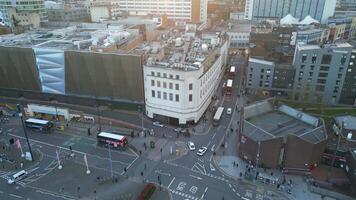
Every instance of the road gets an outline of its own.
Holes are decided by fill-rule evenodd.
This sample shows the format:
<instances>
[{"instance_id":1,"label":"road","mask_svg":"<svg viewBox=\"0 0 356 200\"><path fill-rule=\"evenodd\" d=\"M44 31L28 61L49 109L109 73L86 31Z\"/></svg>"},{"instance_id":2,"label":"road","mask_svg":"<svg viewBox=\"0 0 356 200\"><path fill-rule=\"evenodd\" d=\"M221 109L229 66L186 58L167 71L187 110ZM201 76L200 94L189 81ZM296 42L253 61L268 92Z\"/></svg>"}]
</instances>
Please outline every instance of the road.
<instances>
[{"instance_id":1,"label":"road","mask_svg":"<svg viewBox=\"0 0 356 200\"><path fill-rule=\"evenodd\" d=\"M223 96L221 91L216 92L222 107L234 109L231 115L224 113L219 126L212 126L211 122L213 113L208 114L208 122L204 125L208 126L206 134L198 135L193 135L189 138L179 138L184 145L188 141L193 141L197 149L204 146L209 150L202 156L195 155L197 151L190 151L185 155L171 159L166 159L160 155L152 156L150 152L139 155L132 151L111 151L112 169L114 174L120 174L125 175L132 179L156 183L165 189L170 191L174 200L189 199L193 200L204 199L208 200L231 199L241 199L245 200L264 199L263 194L254 187L235 180L226 176L218 170L213 161L214 151L216 151L235 134L235 139L239 128L237 122L241 121L243 113L239 112L244 104L243 95L238 95L243 84L244 68L244 58L238 55L229 62L237 67L237 74L234 79L234 88L231 96ZM9 174L2 174L0 181L0 199L18 199L30 197L29 199L70 199L74 197L63 196L36 188L29 187L31 183L36 181L50 172L53 167L57 167L57 156L56 151L60 151L60 157L64 158L72 153L76 154L74 160L78 163L84 164L84 155L88 157L89 168L102 169L107 171L111 170L108 149L96 146L96 140L71 134L64 134L57 132L50 134L46 134L35 132L30 132L30 143L34 149L39 149L44 155L43 160L36 169L36 176L24 180L16 187L7 185L5 177ZM172 127L154 127L151 121L143 120L144 128L154 129L156 136L161 136L164 132L168 137L160 140L165 143L174 142L178 139L172 136L176 135ZM20 139L21 143L25 144L24 136L19 119L15 118L12 122L4 125L3 129L9 136ZM129 122L141 126L142 120L133 114L120 115L114 112L103 111L102 115ZM237 145L227 145L223 151L237 154ZM96 112L88 108L85 112ZM222 80L226 81L227 77Z\"/></svg>"}]
</instances>

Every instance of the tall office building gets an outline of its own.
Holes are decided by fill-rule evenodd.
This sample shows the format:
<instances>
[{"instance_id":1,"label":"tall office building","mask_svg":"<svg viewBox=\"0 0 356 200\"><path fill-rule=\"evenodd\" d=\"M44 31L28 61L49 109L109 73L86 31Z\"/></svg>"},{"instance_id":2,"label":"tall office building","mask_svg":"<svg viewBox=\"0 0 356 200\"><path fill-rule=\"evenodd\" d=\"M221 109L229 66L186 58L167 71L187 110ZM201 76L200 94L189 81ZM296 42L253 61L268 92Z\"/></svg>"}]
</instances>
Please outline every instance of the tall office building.
<instances>
[{"instance_id":1,"label":"tall office building","mask_svg":"<svg viewBox=\"0 0 356 200\"><path fill-rule=\"evenodd\" d=\"M9 11L11 8L15 8L17 12L34 12L39 14L41 22L42 21L47 21L48 16L45 8L44 1L42 0L0 0L0 24L3 24L7 26L13 26L13 22L12 15L11 17Z\"/></svg>"},{"instance_id":2,"label":"tall office building","mask_svg":"<svg viewBox=\"0 0 356 200\"><path fill-rule=\"evenodd\" d=\"M255 19L260 19L271 18L280 19L289 14L293 16L302 20L309 15L315 19L322 23L326 23L328 18L334 14L336 4L336 0L246 0L245 9L245 18L250 20Z\"/></svg>"},{"instance_id":3,"label":"tall office building","mask_svg":"<svg viewBox=\"0 0 356 200\"><path fill-rule=\"evenodd\" d=\"M194 22L205 22L207 18L207 0L116 0L119 2L120 10L127 12L131 15L136 15L159 14L167 14L169 19L178 20L182 20Z\"/></svg>"}]
</instances>

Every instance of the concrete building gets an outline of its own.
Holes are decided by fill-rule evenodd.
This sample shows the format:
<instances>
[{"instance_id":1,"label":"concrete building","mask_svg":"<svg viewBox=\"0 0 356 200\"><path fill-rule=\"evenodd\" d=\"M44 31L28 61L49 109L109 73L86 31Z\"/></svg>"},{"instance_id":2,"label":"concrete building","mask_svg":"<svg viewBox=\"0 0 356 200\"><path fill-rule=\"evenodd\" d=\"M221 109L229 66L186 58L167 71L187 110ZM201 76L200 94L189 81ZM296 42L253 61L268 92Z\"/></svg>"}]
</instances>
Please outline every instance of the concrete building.
<instances>
[{"instance_id":1,"label":"concrete building","mask_svg":"<svg viewBox=\"0 0 356 200\"><path fill-rule=\"evenodd\" d=\"M14 28L15 27L21 26L23 27L27 27L38 28L40 25L40 16L38 13L31 11L19 11L14 8L9 8L8 11L9 15L12 16L11 22Z\"/></svg>"},{"instance_id":2,"label":"concrete building","mask_svg":"<svg viewBox=\"0 0 356 200\"><path fill-rule=\"evenodd\" d=\"M144 66L144 85L146 109L146 115L151 118L173 124L185 124L198 122L209 105L213 95L219 84L224 73L228 50L228 40L222 35L217 35L215 31L212 33L203 33L201 37L195 36L191 34L184 36L186 33L175 34L172 32L161 34L159 41L151 43L149 47L142 47L151 49L148 58L147 62Z\"/></svg>"},{"instance_id":3,"label":"concrete building","mask_svg":"<svg viewBox=\"0 0 356 200\"><path fill-rule=\"evenodd\" d=\"M345 170L349 179L353 188L354 187L356 186L356 148L351 148L348 153L346 157L346 163Z\"/></svg>"},{"instance_id":4,"label":"concrete building","mask_svg":"<svg viewBox=\"0 0 356 200\"><path fill-rule=\"evenodd\" d=\"M251 25L249 24L236 24L232 22L231 21L228 25L226 32L229 37L230 41L230 48L235 48L242 49L249 48L250 38L251 29Z\"/></svg>"},{"instance_id":5,"label":"concrete building","mask_svg":"<svg viewBox=\"0 0 356 200\"><path fill-rule=\"evenodd\" d=\"M310 16L324 24L327 23L327 19L334 14L336 4L336 0L246 0L245 9L245 18L249 20L270 19L280 19L289 14L301 20L305 18L306 16Z\"/></svg>"},{"instance_id":6,"label":"concrete building","mask_svg":"<svg viewBox=\"0 0 356 200\"><path fill-rule=\"evenodd\" d=\"M208 0L142 0L118 0L119 8L120 11L127 12L131 15L136 15L145 16L149 14L163 15L164 14L168 15L168 18L174 20L181 20L188 21L196 23L201 22L206 22L207 18L207 10Z\"/></svg>"},{"instance_id":7,"label":"concrete building","mask_svg":"<svg viewBox=\"0 0 356 200\"><path fill-rule=\"evenodd\" d=\"M346 70L346 74L344 79L344 83L343 84L339 103L343 104L352 105L356 105L356 63L356 51L354 48L351 53L351 57L349 61L348 66Z\"/></svg>"},{"instance_id":8,"label":"concrete building","mask_svg":"<svg viewBox=\"0 0 356 200\"><path fill-rule=\"evenodd\" d=\"M91 19L90 18L87 12L86 8L82 7L83 8L72 7L66 6L64 5L58 8L47 8L48 16L48 20L50 21L69 22L81 22L88 21Z\"/></svg>"},{"instance_id":9,"label":"concrete building","mask_svg":"<svg viewBox=\"0 0 356 200\"><path fill-rule=\"evenodd\" d=\"M312 102L331 104L335 104L339 102L341 93L347 70L351 56L352 46L347 43L339 43L335 44L328 44L323 46L315 45L297 45L295 52L293 63L295 70L294 86L293 91L294 89L293 99L297 101Z\"/></svg>"},{"instance_id":10,"label":"concrete building","mask_svg":"<svg viewBox=\"0 0 356 200\"><path fill-rule=\"evenodd\" d=\"M108 2L95 2L90 5L90 11L91 21L94 22L99 22L103 20L114 20L116 17L116 15L118 7L117 5L112 5L112 3Z\"/></svg>"},{"instance_id":11,"label":"concrete building","mask_svg":"<svg viewBox=\"0 0 356 200\"><path fill-rule=\"evenodd\" d=\"M277 106L275 109L269 101L264 101L244 107L244 118L243 131L239 139L239 156L245 160L250 161L254 164L265 167L270 168L282 167L286 170L297 169L309 171L309 167L319 163L320 162L327 138L327 134L323 122L319 119L284 105Z\"/></svg>"},{"instance_id":12,"label":"concrete building","mask_svg":"<svg viewBox=\"0 0 356 200\"><path fill-rule=\"evenodd\" d=\"M340 115L335 117L334 118L334 122L333 129L336 134L340 133L340 130L342 130L341 132L341 136L344 140L345 139L349 140L349 143L353 143L352 142L356 145L356 117L351 115Z\"/></svg>"},{"instance_id":13,"label":"concrete building","mask_svg":"<svg viewBox=\"0 0 356 200\"><path fill-rule=\"evenodd\" d=\"M1 38L0 47L0 81L1 95L39 99L46 101L53 97L62 102L81 102L88 101L95 102L95 99L104 101L138 103L142 104L144 100L142 66L142 54L130 51L143 42L145 32L141 32L138 26L132 26L109 24L91 24L85 23L80 25L59 29L42 29L19 35L8 35Z\"/></svg>"},{"instance_id":14,"label":"concrete building","mask_svg":"<svg viewBox=\"0 0 356 200\"><path fill-rule=\"evenodd\" d=\"M0 3L0 22L7 26L13 27L13 22L12 15L8 12L12 9L10 8L14 8L16 9L16 13L27 12L28 12L28 14L33 12L37 13L40 17L40 21L47 21L48 16L45 8L44 1L42 0L1 0Z\"/></svg>"}]
</instances>

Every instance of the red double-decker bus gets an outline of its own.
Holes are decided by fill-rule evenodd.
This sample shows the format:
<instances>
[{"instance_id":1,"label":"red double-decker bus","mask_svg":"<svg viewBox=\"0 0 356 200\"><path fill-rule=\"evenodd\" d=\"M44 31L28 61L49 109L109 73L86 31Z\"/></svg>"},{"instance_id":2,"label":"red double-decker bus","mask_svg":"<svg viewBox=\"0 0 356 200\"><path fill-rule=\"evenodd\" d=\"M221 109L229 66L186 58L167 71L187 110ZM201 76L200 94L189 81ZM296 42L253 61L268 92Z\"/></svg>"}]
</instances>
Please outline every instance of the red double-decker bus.
<instances>
[{"instance_id":1,"label":"red double-decker bus","mask_svg":"<svg viewBox=\"0 0 356 200\"><path fill-rule=\"evenodd\" d=\"M128 145L128 140L126 136L121 135L112 133L105 132L101 132L97 135L97 139L98 145L112 146L112 147L120 149L121 148L126 148Z\"/></svg>"},{"instance_id":2,"label":"red double-decker bus","mask_svg":"<svg viewBox=\"0 0 356 200\"><path fill-rule=\"evenodd\" d=\"M227 82L226 86L225 91L227 95L231 95L232 94L233 86L233 80L232 79L228 79Z\"/></svg>"}]
</instances>

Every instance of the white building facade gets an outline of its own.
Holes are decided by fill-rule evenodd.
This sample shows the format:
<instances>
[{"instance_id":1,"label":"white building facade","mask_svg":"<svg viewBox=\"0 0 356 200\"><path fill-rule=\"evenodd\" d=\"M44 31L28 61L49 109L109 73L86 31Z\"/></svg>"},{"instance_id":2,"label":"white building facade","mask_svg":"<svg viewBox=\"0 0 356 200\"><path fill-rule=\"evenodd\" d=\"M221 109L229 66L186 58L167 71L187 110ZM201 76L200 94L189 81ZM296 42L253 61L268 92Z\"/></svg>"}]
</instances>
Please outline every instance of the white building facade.
<instances>
[{"instance_id":1,"label":"white building facade","mask_svg":"<svg viewBox=\"0 0 356 200\"><path fill-rule=\"evenodd\" d=\"M128 12L131 15L137 15L144 16L150 14L156 14L160 15L167 14L170 19L176 20L180 20L196 22L205 22L207 19L207 0L117 0L114 2L118 2L120 11Z\"/></svg>"},{"instance_id":2,"label":"white building facade","mask_svg":"<svg viewBox=\"0 0 356 200\"><path fill-rule=\"evenodd\" d=\"M215 61L208 67L202 66L202 64L195 64L195 67L186 67L182 64L174 63L175 66L167 65L144 65L144 86L146 109L146 114L148 117L161 120L162 118L169 119L166 122L183 125L189 123L197 123L208 107L224 73L224 67L226 63L228 50L228 41L224 41L221 45L219 49L217 48L218 53L214 54Z\"/></svg>"}]
</instances>

